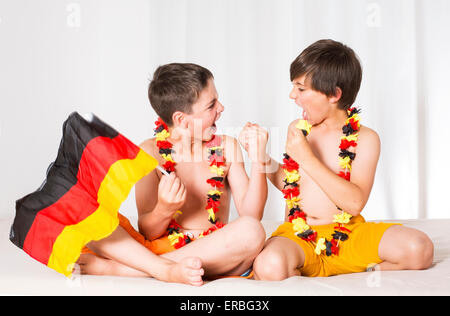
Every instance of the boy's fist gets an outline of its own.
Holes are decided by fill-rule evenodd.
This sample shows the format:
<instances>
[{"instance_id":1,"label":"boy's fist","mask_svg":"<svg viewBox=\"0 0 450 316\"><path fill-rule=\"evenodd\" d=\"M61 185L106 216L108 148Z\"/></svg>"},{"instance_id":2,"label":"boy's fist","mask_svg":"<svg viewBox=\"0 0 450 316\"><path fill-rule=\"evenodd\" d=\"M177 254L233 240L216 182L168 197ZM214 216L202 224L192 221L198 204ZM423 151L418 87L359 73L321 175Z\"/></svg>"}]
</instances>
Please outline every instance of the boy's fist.
<instances>
[{"instance_id":1,"label":"boy's fist","mask_svg":"<svg viewBox=\"0 0 450 316\"><path fill-rule=\"evenodd\" d=\"M286 153L291 157L298 162L300 162L308 158L313 154L305 135L298 127L299 120L296 120L289 124L285 149Z\"/></svg>"},{"instance_id":2,"label":"boy's fist","mask_svg":"<svg viewBox=\"0 0 450 316\"><path fill-rule=\"evenodd\" d=\"M265 163L267 158L266 151L266 147L268 140L268 132L257 124L254 124L247 122L243 129L240 133L238 138L240 143L243 147L248 153L250 160L253 162Z\"/></svg>"},{"instance_id":3,"label":"boy's fist","mask_svg":"<svg viewBox=\"0 0 450 316\"><path fill-rule=\"evenodd\" d=\"M158 203L161 207L163 209L172 216L175 212L181 208L185 202L186 198L186 189L184 185L178 177L173 172L168 176L163 175L160 181L158 188Z\"/></svg>"},{"instance_id":4,"label":"boy's fist","mask_svg":"<svg viewBox=\"0 0 450 316\"><path fill-rule=\"evenodd\" d=\"M190 130L188 124L186 120L185 120L179 124L181 125L175 127L172 131L171 136L174 141L173 149L177 156L178 161L188 162L192 162L192 148L191 146L192 142L192 138Z\"/></svg>"}]
</instances>

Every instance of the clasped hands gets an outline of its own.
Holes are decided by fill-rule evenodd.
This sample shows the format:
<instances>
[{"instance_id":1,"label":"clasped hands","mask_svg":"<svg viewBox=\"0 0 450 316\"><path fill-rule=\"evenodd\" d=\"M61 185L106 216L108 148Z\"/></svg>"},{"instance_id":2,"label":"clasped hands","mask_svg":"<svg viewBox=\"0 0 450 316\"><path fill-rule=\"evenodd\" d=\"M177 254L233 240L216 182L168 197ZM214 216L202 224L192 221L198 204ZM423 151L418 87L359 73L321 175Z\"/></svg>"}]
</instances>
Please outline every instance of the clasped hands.
<instances>
[{"instance_id":1,"label":"clasped hands","mask_svg":"<svg viewBox=\"0 0 450 316\"><path fill-rule=\"evenodd\" d=\"M239 142L243 148L247 151L249 158L252 163L266 164L270 157L266 154L266 148L268 140L268 132L257 124L247 122L240 133L238 138Z\"/></svg>"},{"instance_id":2,"label":"clasped hands","mask_svg":"<svg viewBox=\"0 0 450 316\"><path fill-rule=\"evenodd\" d=\"M257 124L247 123L244 127L239 136L239 141L246 151L248 152L250 160L253 162L267 163L270 158L266 153L266 147L268 139L268 132L262 128ZM306 160L313 156L313 153L304 133L298 128L296 126L299 120L295 120L289 125L288 130L285 148L285 152L295 160L299 162Z\"/></svg>"}]
</instances>

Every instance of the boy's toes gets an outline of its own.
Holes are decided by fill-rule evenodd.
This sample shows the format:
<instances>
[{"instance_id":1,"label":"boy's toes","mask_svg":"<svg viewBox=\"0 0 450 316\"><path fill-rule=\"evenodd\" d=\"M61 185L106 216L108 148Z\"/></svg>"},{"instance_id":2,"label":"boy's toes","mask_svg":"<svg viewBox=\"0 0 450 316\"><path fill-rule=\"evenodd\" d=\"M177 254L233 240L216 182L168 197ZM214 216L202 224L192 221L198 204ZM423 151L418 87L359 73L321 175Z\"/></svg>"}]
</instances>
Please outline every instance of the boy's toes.
<instances>
[{"instance_id":1,"label":"boy's toes","mask_svg":"<svg viewBox=\"0 0 450 316\"><path fill-rule=\"evenodd\" d=\"M202 275L194 275L189 277L190 283L192 285L197 286L201 286L203 283Z\"/></svg>"},{"instance_id":2,"label":"boy's toes","mask_svg":"<svg viewBox=\"0 0 450 316\"><path fill-rule=\"evenodd\" d=\"M202 286L203 284L203 280L199 279L201 280L196 281L192 281L191 280L190 285L195 286Z\"/></svg>"},{"instance_id":3,"label":"boy's toes","mask_svg":"<svg viewBox=\"0 0 450 316\"><path fill-rule=\"evenodd\" d=\"M196 257L191 257L183 259L180 263L183 265L189 280L190 285L199 286L203 284L202 276L204 275L204 270L202 267L202 263L200 259Z\"/></svg>"},{"instance_id":4,"label":"boy's toes","mask_svg":"<svg viewBox=\"0 0 450 316\"><path fill-rule=\"evenodd\" d=\"M190 257L185 259L184 259L186 267L188 268L195 269L201 269L202 267L202 263L200 259L201 258L194 257Z\"/></svg>"},{"instance_id":5,"label":"boy's toes","mask_svg":"<svg viewBox=\"0 0 450 316\"><path fill-rule=\"evenodd\" d=\"M104 263L106 263L106 259L102 259L94 255L88 254L82 254L77 262L79 266L79 272L82 274L89 274L98 275L105 274L107 265Z\"/></svg>"}]
</instances>

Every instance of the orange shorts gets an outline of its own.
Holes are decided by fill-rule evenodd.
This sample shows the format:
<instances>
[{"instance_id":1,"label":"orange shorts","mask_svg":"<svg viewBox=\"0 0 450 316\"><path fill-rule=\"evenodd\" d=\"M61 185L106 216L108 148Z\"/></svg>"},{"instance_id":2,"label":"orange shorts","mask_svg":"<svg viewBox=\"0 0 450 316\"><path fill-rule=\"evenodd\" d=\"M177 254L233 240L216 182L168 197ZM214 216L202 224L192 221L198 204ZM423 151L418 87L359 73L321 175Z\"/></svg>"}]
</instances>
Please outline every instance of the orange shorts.
<instances>
[{"instance_id":1,"label":"orange shorts","mask_svg":"<svg viewBox=\"0 0 450 316\"><path fill-rule=\"evenodd\" d=\"M127 218L119 213L118 215L119 219L119 224L131 237L151 251L157 255L164 254L175 250L175 247L171 245L168 236L166 235L158 239L151 241L147 240L143 235L136 231ZM240 276L221 276L209 277L211 280L223 278L243 278L248 279L253 277L253 271L254 270L250 269ZM97 255L97 254L85 246L82 251L82 254L92 254Z\"/></svg>"},{"instance_id":2,"label":"orange shorts","mask_svg":"<svg viewBox=\"0 0 450 316\"><path fill-rule=\"evenodd\" d=\"M131 237L151 251L156 254L159 255L170 252L176 249L171 245L167 235L155 240L150 241L146 239L143 235L136 231L127 218L119 213L118 215L119 219L119 224ZM96 254L85 246L82 251L83 254L87 253Z\"/></svg>"},{"instance_id":3,"label":"orange shorts","mask_svg":"<svg viewBox=\"0 0 450 316\"><path fill-rule=\"evenodd\" d=\"M348 224L345 224L345 228L350 229L349 238L345 241L340 243L339 250L339 255L326 256L325 251L320 255L315 254L315 244L301 239L294 234L292 223L286 222L279 226L276 231L272 234L272 237L285 237L297 243L302 249L305 255L304 265L299 270L301 275L314 277L321 276L327 276L365 271L368 267L382 262L378 254L378 247L384 232L393 225L399 225L392 223L383 223L365 222L363 217L360 215L352 218ZM318 233L318 238L323 237L330 241L334 232L335 223L334 224L311 226L311 228Z\"/></svg>"}]
</instances>

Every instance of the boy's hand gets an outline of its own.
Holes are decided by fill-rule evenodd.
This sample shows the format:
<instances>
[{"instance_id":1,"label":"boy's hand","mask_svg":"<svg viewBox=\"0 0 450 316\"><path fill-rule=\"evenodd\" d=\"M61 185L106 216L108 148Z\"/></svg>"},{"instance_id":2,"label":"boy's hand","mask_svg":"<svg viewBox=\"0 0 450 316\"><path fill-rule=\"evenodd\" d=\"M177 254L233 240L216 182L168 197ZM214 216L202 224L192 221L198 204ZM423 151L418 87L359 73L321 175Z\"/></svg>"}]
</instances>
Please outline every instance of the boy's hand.
<instances>
[{"instance_id":1,"label":"boy's hand","mask_svg":"<svg viewBox=\"0 0 450 316\"><path fill-rule=\"evenodd\" d=\"M185 202L186 198L186 189L184 185L178 177L173 172L168 176L163 175L160 181L158 188L158 204L161 210L171 218L175 212L181 208Z\"/></svg>"},{"instance_id":2,"label":"boy's hand","mask_svg":"<svg viewBox=\"0 0 450 316\"><path fill-rule=\"evenodd\" d=\"M310 158L313 154L314 155L306 138L301 130L296 127L299 120L295 120L290 124L288 128L287 139L285 149L286 153L291 157L298 162L300 162Z\"/></svg>"},{"instance_id":3,"label":"boy's hand","mask_svg":"<svg viewBox=\"0 0 450 316\"><path fill-rule=\"evenodd\" d=\"M248 153L250 160L255 163L257 162L261 163L265 163L267 159L266 151L266 147L268 140L268 132L257 124L254 124L247 122L240 134L238 139L240 143Z\"/></svg>"},{"instance_id":4,"label":"boy's hand","mask_svg":"<svg viewBox=\"0 0 450 316\"><path fill-rule=\"evenodd\" d=\"M192 141L192 138L187 121L183 121L180 125L173 129L170 137L174 140L173 149L177 156L178 161L188 162L192 162L192 149L191 145Z\"/></svg>"}]
</instances>

